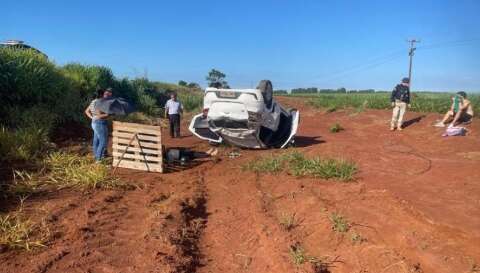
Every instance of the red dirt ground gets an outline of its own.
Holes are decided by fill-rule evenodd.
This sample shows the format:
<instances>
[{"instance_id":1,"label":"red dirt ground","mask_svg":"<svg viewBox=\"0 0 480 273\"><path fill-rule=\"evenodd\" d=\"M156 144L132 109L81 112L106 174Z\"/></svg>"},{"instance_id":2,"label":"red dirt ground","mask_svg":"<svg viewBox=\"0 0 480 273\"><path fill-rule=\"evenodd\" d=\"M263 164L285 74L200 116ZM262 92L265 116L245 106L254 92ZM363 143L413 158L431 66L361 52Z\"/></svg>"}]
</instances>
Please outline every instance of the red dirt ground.
<instances>
[{"instance_id":1,"label":"red dirt ground","mask_svg":"<svg viewBox=\"0 0 480 273\"><path fill-rule=\"evenodd\" d=\"M242 171L241 165L262 155L283 152L242 150L240 157L232 159L225 155L232 148L220 148L219 161L205 160L187 170L162 174L154 174L123 169L118 174L138 187L133 191L98 191L86 194L65 190L25 201L27 210L38 217L46 217L52 236L46 247L27 252L10 250L0 253L0 272L18 273L29 272L87 272L92 273L165 272L277 272L387 273L406 272L457 273L480 272L480 205L480 121L476 120L469 126L470 132L466 137L440 137L442 130L430 126L440 115L432 114L407 113L407 119L422 118L401 132L388 131L390 111L370 110L359 113L348 111L327 113L305 106L300 99L282 98L282 102L301 110L301 124L295 149L309 156L344 158L355 161L360 169L354 182L346 183L310 178L296 178L287 174L267 175ZM207 144L191 136L165 141L167 146L180 146L206 152ZM351 225L346 233L334 232L329 216L334 212L343 215ZM307 257L315 257L317 262L308 261L301 265L294 264L291 254L292 247L302 247ZM281 218L295 213L296 224L289 232L280 225ZM345 130L335 134L329 132L329 127L338 121Z\"/></svg>"}]
</instances>

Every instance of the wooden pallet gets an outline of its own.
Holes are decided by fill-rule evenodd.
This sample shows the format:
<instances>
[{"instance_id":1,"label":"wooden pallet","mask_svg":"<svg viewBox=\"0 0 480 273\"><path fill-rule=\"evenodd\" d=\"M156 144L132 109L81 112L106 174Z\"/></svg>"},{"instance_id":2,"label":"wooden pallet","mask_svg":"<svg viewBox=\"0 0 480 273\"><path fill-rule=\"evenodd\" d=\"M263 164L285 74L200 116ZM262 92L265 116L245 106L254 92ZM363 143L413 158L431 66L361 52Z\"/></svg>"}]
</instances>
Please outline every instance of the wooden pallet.
<instances>
[{"instance_id":1,"label":"wooden pallet","mask_svg":"<svg viewBox=\"0 0 480 273\"><path fill-rule=\"evenodd\" d=\"M149 171L150 172L163 172L163 148L161 142L161 126L155 126L132 123L113 121L113 141L112 145L113 165L115 168L119 167L126 168Z\"/></svg>"}]
</instances>

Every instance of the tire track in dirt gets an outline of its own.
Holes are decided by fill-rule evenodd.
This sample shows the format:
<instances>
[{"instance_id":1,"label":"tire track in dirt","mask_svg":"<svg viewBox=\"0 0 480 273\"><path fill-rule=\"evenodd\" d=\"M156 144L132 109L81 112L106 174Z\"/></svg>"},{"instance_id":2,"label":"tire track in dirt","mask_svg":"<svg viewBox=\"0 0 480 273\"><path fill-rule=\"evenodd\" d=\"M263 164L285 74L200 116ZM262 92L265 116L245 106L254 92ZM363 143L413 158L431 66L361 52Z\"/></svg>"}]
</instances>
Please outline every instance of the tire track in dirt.
<instances>
[{"instance_id":1,"label":"tire track in dirt","mask_svg":"<svg viewBox=\"0 0 480 273\"><path fill-rule=\"evenodd\" d=\"M452 236L444 232L441 226L431 224L405 204L387 192L379 191L366 191L364 183L340 184L309 178L286 178L280 183L277 176L265 175L260 177L258 184L267 199L269 210L272 215L279 215L284 212L295 213L296 219L295 227L291 231L291 236L298 242L306 247L307 252L319 258L328 265L331 272L464 272L468 266L468 251L459 248L453 244L444 245L445 241L453 239L459 243L465 240L459 235ZM334 233L329 217L332 213L338 213L346 217L351 226L347 233Z\"/></svg>"},{"instance_id":2,"label":"tire track in dirt","mask_svg":"<svg viewBox=\"0 0 480 273\"><path fill-rule=\"evenodd\" d=\"M204 183L204 170L197 171L197 177L194 181L194 191L193 196L183 199L180 203L181 208L180 213L182 220L181 225L177 226L177 229L170 233L169 238L170 242L177 248L173 255L168 255L165 257L167 261L172 261L175 266L173 272L197 272L197 269L202 266L202 254L199 246L199 242L208 219L207 206L206 208L207 200Z\"/></svg>"},{"instance_id":3,"label":"tire track in dirt","mask_svg":"<svg viewBox=\"0 0 480 273\"><path fill-rule=\"evenodd\" d=\"M257 189L255 176L249 175L244 177L235 170L238 166L235 161L231 161L206 171L205 184L208 194L208 205L209 220L201 242L201 248L204 255L204 266L199 268L199 272L296 272L297 270L292 264L287 252L291 244L290 238L280 229L278 224L269 215L262 192Z\"/></svg>"},{"instance_id":4,"label":"tire track in dirt","mask_svg":"<svg viewBox=\"0 0 480 273\"><path fill-rule=\"evenodd\" d=\"M142 272L195 272L200 263L201 255L197 244L206 221L206 201L201 172L193 170L169 174L150 174L146 177L143 173L127 170L123 170L120 176L129 179L137 179L134 183L142 187L129 191L98 191L86 196L83 201L72 206L60 203L58 208L53 210L51 215L55 222L51 227L59 236L51 241L46 248L39 249L34 252L14 253L0 254L0 272L54 273L59 272L117 273Z\"/></svg>"}]
</instances>

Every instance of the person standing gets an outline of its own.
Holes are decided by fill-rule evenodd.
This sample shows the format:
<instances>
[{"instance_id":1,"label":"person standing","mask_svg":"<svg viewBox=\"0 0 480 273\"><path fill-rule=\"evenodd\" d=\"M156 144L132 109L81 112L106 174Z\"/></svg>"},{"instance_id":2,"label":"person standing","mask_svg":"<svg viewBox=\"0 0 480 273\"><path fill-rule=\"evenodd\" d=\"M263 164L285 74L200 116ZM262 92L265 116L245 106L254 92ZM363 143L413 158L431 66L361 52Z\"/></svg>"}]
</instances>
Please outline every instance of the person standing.
<instances>
[{"instance_id":1,"label":"person standing","mask_svg":"<svg viewBox=\"0 0 480 273\"><path fill-rule=\"evenodd\" d=\"M183 112L183 107L181 103L177 100L177 96L174 92L170 95L170 99L166 102L165 109L165 116L168 117L169 121L170 133L170 137L173 138L180 137L180 121L181 115Z\"/></svg>"},{"instance_id":2,"label":"person standing","mask_svg":"<svg viewBox=\"0 0 480 273\"><path fill-rule=\"evenodd\" d=\"M100 98L108 98L112 96L112 90L109 88L104 90L102 89L98 89L96 98L89 104L89 106L85 109L85 113L92 121L91 125L94 133L92 147L93 145L93 152L96 162L99 163L104 158L108 142L108 126L107 119L109 115L100 111L96 108L96 104Z\"/></svg>"},{"instance_id":3,"label":"person standing","mask_svg":"<svg viewBox=\"0 0 480 273\"><path fill-rule=\"evenodd\" d=\"M390 130L392 131L396 128L400 131L402 130L403 118L406 111L407 106L410 107L410 93L409 82L410 82L409 78L403 78L400 84L396 85L396 86L392 92L391 97L391 104L393 108Z\"/></svg>"}]
</instances>

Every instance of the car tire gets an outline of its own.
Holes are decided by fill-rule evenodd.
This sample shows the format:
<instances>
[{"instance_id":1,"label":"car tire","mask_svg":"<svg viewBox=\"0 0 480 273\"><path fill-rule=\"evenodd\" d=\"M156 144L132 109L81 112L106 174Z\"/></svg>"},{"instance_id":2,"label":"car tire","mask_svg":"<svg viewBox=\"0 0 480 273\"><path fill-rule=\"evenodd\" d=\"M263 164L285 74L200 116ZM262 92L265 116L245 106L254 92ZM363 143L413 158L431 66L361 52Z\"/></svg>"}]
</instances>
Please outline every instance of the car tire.
<instances>
[{"instance_id":1,"label":"car tire","mask_svg":"<svg viewBox=\"0 0 480 273\"><path fill-rule=\"evenodd\" d=\"M264 101L265 106L269 109L271 108L273 100L273 86L270 80L261 80L258 85L257 88L257 89L261 91Z\"/></svg>"}]
</instances>

